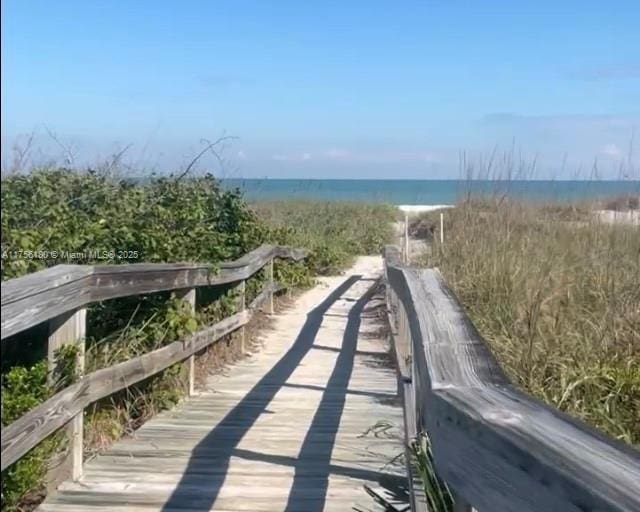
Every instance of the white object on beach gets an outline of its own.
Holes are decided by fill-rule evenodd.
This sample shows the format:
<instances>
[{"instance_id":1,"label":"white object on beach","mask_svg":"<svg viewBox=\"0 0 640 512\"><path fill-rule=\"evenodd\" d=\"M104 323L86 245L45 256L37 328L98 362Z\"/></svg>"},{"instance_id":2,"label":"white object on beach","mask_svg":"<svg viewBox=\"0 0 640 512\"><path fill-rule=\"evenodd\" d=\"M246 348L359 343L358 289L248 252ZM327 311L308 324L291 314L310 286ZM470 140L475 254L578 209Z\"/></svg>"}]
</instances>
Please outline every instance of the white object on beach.
<instances>
[{"instance_id":1,"label":"white object on beach","mask_svg":"<svg viewBox=\"0 0 640 512\"><path fill-rule=\"evenodd\" d=\"M640 225L640 210L619 211L611 210L598 210L593 213L595 213L599 221L609 224L623 224Z\"/></svg>"},{"instance_id":2,"label":"white object on beach","mask_svg":"<svg viewBox=\"0 0 640 512\"><path fill-rule=\"evenodd\" d=\"M447 208L452 208L454 205L397 205L397 208L406 214L417 214L425 212L437 210Z\"/></svg>"}]
</instances>

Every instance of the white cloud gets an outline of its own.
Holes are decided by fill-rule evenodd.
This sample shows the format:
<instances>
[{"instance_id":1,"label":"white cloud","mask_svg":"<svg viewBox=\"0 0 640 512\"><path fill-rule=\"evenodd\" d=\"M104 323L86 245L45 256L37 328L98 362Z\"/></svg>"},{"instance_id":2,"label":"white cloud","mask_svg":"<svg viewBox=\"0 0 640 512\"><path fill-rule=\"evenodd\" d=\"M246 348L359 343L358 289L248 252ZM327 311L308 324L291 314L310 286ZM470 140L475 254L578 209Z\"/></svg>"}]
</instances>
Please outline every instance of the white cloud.
<instances>
[{"instance_id":1,"label":"white cloud","mask_svg":"<svg viewBox=\"0 0 640 512\"><path fill-rule=\"evenodd\" d=\"M623 150L615 144L609 143L604 146L601 151L602 154L612 158L616 158L617 159L623 156L624 154Z\"/></svg>"},{"instance_id":2,"label":"white cloud","mask_svg":"<svg viewBox=\"0 0 640 512\"><path fill-rule=\"evenodd\" d=\"M312 159L312 154L308 152L302 152L304 153L280 154L276 154L272 156L272 160L286 162L293 162L308 161Z\"/></svg>"},{"instance_id":3,"label":"white cloud","mask_svg":"<svg viewBox=\"0 0 640 512\"><path fill-rule=\"evenodd\" d=\"M319 160L329 160L339 162L382 163L420 162L429 163L434 163L442 160L435 152L429 151L401 151L391 150L369 151L359 151L341 148L330 148L330 149L313 153L308 152L277 154L271 157L275 161L288 161L295 162L311 160L313 158Z\"/></svg>"},{"instance_id":4,"label":"white cloud","mask_svg":"<svg viewBox=\"0 0 640 512\"><path fill-rule=\"evenodd\" d=\"M352 155L351 160L366 162L394 163L409 162L422 162L431 163L438 162L439 158L437 154L431 151L409 151L381 150L383 151L363 152L359 152Z\"/></svg>"},{"instance_id":5,"label":"white cloud","mask_svg":"<svg viewBox=\"0 0 640 512\"><path fill-rule=\"evenodd\" d=\"M242 160L246 160L247 158L247 156L245 152L241 150L237 152L237 157Z\"/></svg>"},{"instance_id":6,"label":"white cloud","mask_svg":"<svg viewBox=\"0 0 640 512\"><path fill-rule=\"evenodd\" d=\"M330 149L325 152L326 157L339 160L348 158L352 155L351 151L343 149L339 149L333 148L334 149Z\"/></svg>"}]
</instances>

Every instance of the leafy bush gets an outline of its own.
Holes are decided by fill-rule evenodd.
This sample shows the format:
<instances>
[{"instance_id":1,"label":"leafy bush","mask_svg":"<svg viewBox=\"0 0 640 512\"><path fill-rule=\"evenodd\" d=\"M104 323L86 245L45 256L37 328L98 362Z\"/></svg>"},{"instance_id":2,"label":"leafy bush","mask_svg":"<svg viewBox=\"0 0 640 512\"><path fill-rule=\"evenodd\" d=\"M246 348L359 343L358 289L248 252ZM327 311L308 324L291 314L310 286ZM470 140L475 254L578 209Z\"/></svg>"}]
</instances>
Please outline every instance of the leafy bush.
<instances>
[{"instance_id":1,"label":"leafy bush","mask_svg":"<svg viewBox=\"0 0 640 512\"><path fill-rule=\"evenodd\" d=\"M266 237L264 228L244 203L238 192L222 190L211 176L179 181L171 177L152 179L144 183L119 180L97 173L55 169L10 176L2 179L2 280L15 277L60 263L112 263L193 261L210 263L213 267L220 261L236 258L258 246ZM183 337L197 327L197 319L169 294L160 293L151 296L120 299L96 304L88 310L86 367L88 372L131 358ZM106 433L94 431L108 424L110 439L138 425L153 413L176 403L185 390L185 371L180 363L140 384L96 404L89 410L85 420L88 439L104 438ZM11 366L4 360L2 384L3 425L11 422L46 399L53 391L46 385L46 362L25 366L20 360L29 360L29 354L18 355ZM12 510L42 488L48 460L57 445L46 440L2 474L3 510ZM60 366L76 359L70 348L58 356ZM70 383L68 372L62 372L57 385L63 387ZM21 333L27 338L34 333Z\"/></svg>"},{"instance_id":2,"label":"leafy bush","mask_svg":"<svg viewBox=\"0 0 640 512\"><path fill-rule=\"evenodd\" d=\"M121 264L141 262L203 262L215 267L219 262L236 258L264 243L277 243L310 248L311 258L299 263L275 262L275 278L287 286L309 286L314 273L339 270L356 254L377 252L390 235L393 208L317 203L286 202L255 210L247 207L238 191L223 190L212 176L184 179L162 177L140 182L118 179L96 172L79 172L63 169L48 169L2 178L2 280L9 279L61 263L100 264ZM87 311L86 372L116 364L178 340L202 325L213 323L238 310L237 292L232 286L197 289L198 311L194 314L170 293L158 293L147 296L117 299L94 304ZM155 376L90 406L85 412L85 451L94 452L135 428L158 411L173 406L186 391L186 372L181 362ZM30 347L21 353L11 353L11 364L3 360L2 397L4 426L45 400L53 392L46 384L46 363L33 364L33 330L17 335L23 343L6 342L15 347ZM46 440L2 474L2 510L21 508L33 493L40 493L49 458L58 442ZM260 271L246 283L247 302L258 294L267 275ZM71 345L58 355L63 369L76 359ZM73 379L73 372L63 371L57 385L64 387Z\"/></svg>"},{"instance_id":3,"label":"leafy bush","mask_svg":"<svg viewBox=\"0 0 640 512\"><path fill-rule=\"evenodd\" d=\"M45 400L50 396L50 391L47 385L47 366L45 361L41 361L31 368L17 367L14 368L2 376L2 384L3 388L2 401L2 425L7 425Z\"/></svg>"},{"instance_id":4,"label":"leafy bush","mask_svg":"<svg viewBox=\"0 0 640 512\"><path fill-rule=\"evenodd\" d=\"M51 170L7 177L2 184L2 244L3 256L2 279L14 277L59 263L110 263L194 261L212 263L235 258L259 245L264 237L264 232L252 212L248 210L238 192L222 190L212 176L186 180L160 178L141 184L115 180L92 172L82 173L63 170ZM28 251L47 251L44 258L10 257ZM84 252L88 257L80 261L72 255ZM103 258L91 257L89 253L104 254Z\"/></svg>"},{"instance_id":5,"label":"leafy bush","mask_svg":"<svg viewBox=\"0 0 640 512\"><path fill-rule=\"evenodd\" d=\"M13 422L51 396L54 392L71 384L76 379L75 364L77 352L74 346L64 346L55 354L58 362L57 381L52 385L48 385L48 370L46 361L40 361L31 367L15 366L2 375L2 408L1 419L3 427ZM18 510L20 504L26 500L37 502L43 493L44 483L50 458L61 446L64 437L59 433L55 433L41 442L18 461L2 472L1 489L3 510Z\"/></svg>"}]
</instances>

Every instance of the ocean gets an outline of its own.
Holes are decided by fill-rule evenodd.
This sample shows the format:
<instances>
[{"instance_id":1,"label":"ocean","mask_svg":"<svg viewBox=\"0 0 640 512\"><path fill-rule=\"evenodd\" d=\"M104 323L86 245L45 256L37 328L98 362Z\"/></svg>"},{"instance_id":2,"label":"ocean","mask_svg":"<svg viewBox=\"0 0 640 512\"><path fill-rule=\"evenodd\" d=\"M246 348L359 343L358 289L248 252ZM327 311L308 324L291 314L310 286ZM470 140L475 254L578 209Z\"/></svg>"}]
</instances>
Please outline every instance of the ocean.
<instances>
[{"instance_id":1,"label":"ocean","mask_svg":"<svg viewBox=\"0 0 640 512\"><path fill-rule=\"evenodd\" d=\"M223 186L230 188L240 188L248 200L301 199L340 200L362 202L374 202L409 205L453 204L470 193L474 195L507 195L513 197L549 201L566 201L634 194L640 195L640 181L543 181L427 180L384 180L326 179L222 179Z\"/></svg>"}]
</instances>

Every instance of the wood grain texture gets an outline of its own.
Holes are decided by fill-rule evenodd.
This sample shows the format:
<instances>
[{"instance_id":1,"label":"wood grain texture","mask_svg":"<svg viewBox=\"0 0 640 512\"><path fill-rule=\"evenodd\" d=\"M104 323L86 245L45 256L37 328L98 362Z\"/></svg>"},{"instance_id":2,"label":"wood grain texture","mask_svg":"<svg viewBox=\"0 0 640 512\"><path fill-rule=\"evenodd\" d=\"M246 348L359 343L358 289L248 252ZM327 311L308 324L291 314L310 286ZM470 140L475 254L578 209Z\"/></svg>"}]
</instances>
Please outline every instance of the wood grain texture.
<instances>
[{"instance_id":1,"label":"wood grain texture","mask_svg":"<svg viewBox=\"0 0 640 512\"><path fill-rule=\"evenodd\" d=\"M53 387L62 376L61 372L65 370L59 367L58 352L65 344L74 344L77 348L75 373L79 379L84 375L85 363L86 313L86 307L75 311L71 311L53 319L49 322L48 355L48 384ZM56 487L59 483L69 477L76 481L81 475L83 459L83 416L82 411L73 417L66 427L67 444L66 451L56 458L56 463L50 464L47 476L47 488L51 489Z\"/></svg>"},{"instance_id":2,"label":"wood grain texture","mask_svg":"<svg viewBox=\"0 0 640 512\"><path fill-rule=\"evenodd\" d=\"M384 299L376 294L381 258L361 258L348 275L321 278L318 287L298 295L290 308L272 317L267 328L260 333L261 350L208 377L205 387L173 409L158 414L133 433L86 463L80 482L66 482L39 507L40 512L156 511L339 512L352 510L383 512L389 509L375 502L364 486L388 500L398 510L406 510L406 484L403 463L396 458L402 451L402 411L396 399L397 383L391 362L387 360L388 345L384 331L384 318L377 314Z\"/></svg>"},{"instance_id":3,"label":"wood grain texture","mask_svg":"<svg viewBox=\"0 0 640 512\"><path fill-rule=\"evenodd\" d=\"M251 310L244 310L196 333L184 341L177 341L159 349L113 366L95 371L52 397L1 430L1 469L3 470L21 457L29 450L49 435L63 426L90 404L153 375L180 361L185 359L247 323L252 315Z\"/></svg>"},{"instance_id":4,"label":"wood grain texture","mask_svg":"<svg viewBox=\"0 0 640 512\"><path fill-rule=\"evenodd\" d=\"M235 286L238 292L237 303L237 309L243 312L246 308L246 280L242 280ZM246 342L246 330L244 326L240 328L239 337L239 350L241 354L245 354Z\"/></svg>"},{"instance_id":5,"label":"wood grain texture","mask_svg":"<svg viewBox=\"0 0 640 512\"><path fill-rule=\"evenodd\" d=\"M410 344L408 333L405 327L406 323L404 311L400 310L394 295L387 294L387 303L388 319L390 327L390 339L394 352L398 381L398 388L401 393L403 404L404 430L404 445L405 465L408 477L411 510L415 512L428 512L428 507L424 495L423 484L414 466L413 453L411 449L411 443L415 441L417 434L417 424L415 414L415 394L411 377L410 358L409 354Z\"/></svg>"},{"instance_id":6,"label":"wood grain texture","mask_svg":"<svg viewBox=\"0 0 640 512\"><path fill-rule=\"evenodd\" d=\"M222 263L218 268L203 263L139 264L83 266L77 265L61 265L25 276L3 282L1 286L1 305L2 309L1 338L6 338L44 321L94 302L110 299L176 289L219 285L247 279L274 258L285 258L297 261L305 257L307 251L281 246L264 245L234 261Z\"/></svg>"},{"instance_id":7,"label":"wood grain texture","mask_svg":"<svg viewBox=\"0 0 640 512\"><path fill-rule=\"evenodd\" d=\"M438 472L463 500L479 510L580 512L587 511L640 511L640 453L632 448L607 437L589 426L531 397L512 386L489 349L436 269L414 269L398 264L394 251L389 249L386 271L392 299L401 303L408 319L412 352L412 378L416 394L417 421L431 439Z\"/></svg>"},{"instance_id":8,"label":"wood grain texture","mask_svg":"<svg viewBox=\"0 0 640 512\"><path fill-rule=\"evenodd\" d=\"M267 278L269 286L272 287L276 284L274 280L274 263L272 259L268 264L267 269ZM277 290L272 289L269 298L269 305L267 311L268 314L274 314L275 309L274 308L274 297Z\"/></svg>"},{"instance_id":9,"label":"wood grain texture","mask_svg":"<svg viewBox=\"0 0 640 512\"><path fill-rule=\"evenodd\" d=\"M285 287L279 283L275 282L268 282L263 288L259 294L252 300L248 307L249 310L255 311L261 308L264 303L269 300L270 304L269 311L272 315L273 311L273 295L278 292L285 289Z\"/></svg>"},{"instance_id":10,"label":"wood grain texture","mask_svg":"<svg viewBox=\"0 0 640 512\"><path fill-rule=\"evenodd\" d=\"M175 297L184 301L188 307L190 314L195 315L196 309L196 288L186 288L175 291ZM191 354L188 358L187 362L188 382L188 396L193 396L195 393L195 354Z\"/></svg>"}]
</instances>

